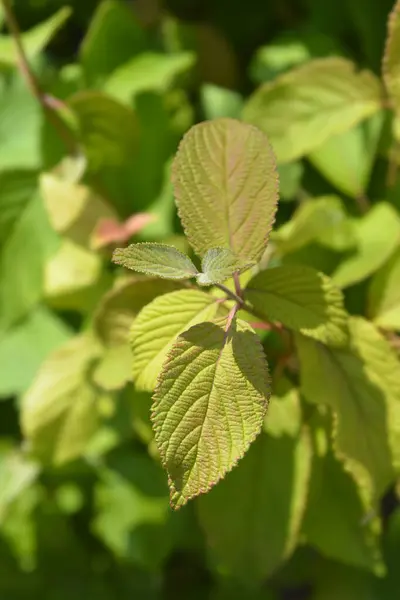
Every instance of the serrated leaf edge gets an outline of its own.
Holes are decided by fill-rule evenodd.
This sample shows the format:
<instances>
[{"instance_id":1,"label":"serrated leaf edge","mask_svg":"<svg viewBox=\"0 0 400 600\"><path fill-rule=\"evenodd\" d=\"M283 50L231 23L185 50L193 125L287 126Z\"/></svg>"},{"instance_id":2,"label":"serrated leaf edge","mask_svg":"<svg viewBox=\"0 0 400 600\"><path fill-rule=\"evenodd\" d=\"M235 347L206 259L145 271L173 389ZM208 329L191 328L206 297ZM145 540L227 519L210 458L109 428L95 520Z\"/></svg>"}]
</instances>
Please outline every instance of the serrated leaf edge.
<instances>
[{"instance_id":1,"label":"serrated leaf edge","mask_svg":"<svg viewBox=\"0 0 400 600\"><path fill-rule=\"evenodd\" d=\"M160 278L162 279L177 280L181 280L193 278L198 276L198 271L194 264L192 263L195 270L192 275L188 275L187 277L176 277L169 275L165 275L159 274L155 275L148 270L143 269L139 268L132 269L116 259L116 253L124 250L128 248L129 246L122 248L116 248L113 252L111 261L115 264L123 267L135 272L142 273L156 279ZM139 242L130 245L139 246L151 246L159 248L161 247L175 250L178 253L183 257L190 260L190 257L182 252L174 246L172 245L154 242Z\"/></svg>"}]
</instances>

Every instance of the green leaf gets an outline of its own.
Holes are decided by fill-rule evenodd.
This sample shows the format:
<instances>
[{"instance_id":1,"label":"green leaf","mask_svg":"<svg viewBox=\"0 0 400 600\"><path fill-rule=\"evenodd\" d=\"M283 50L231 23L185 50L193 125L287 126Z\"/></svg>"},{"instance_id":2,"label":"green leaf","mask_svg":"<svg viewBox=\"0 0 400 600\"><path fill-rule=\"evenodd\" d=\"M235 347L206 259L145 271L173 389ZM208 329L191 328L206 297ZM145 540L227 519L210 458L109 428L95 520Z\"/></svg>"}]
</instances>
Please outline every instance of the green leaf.
<instances>
[{"instance_id":1,"label":"green leaf","mask_svg":"<svg viewBox=\"0 0 400 600\"><path fill-rule=\"evenodd\" d=\"M400 117L400 61L399 57L400 53L400 1L396 0L388 22L388 31L382 67L383 77L385 85L391 100L392 100L397 119ZM394 127L395 134L399 127Z\"/></svg>"},{"instance_id":2,"label":"green leaf","mask_svg":"<svg viewBox=\"0 0 400 600\"><path fill-rule=\"evenodd\" d=\"M2 283L0 290L0 331L5 331L27 315L43 296L45 263L50 255L57 247L58 242L57 237L51 228L41 199L37 192L35 176L32 172L18 171L0 174L0 279Z\"/></svg>"},{"instance_id":3,"label":"green leaf","mask_svg":"<svg viewBox=\"0 0 400 600\"><path fill-rule=\"evenodd\" d=\"M84 148L90 169L97 171L103 166L111 166L120 165L131 161L136 152L138 143L138 127L136 115L130 107L123 105L106 95L96 91L86 90L77 93L68 99L68 104L77 120L78 126L78 136Z\"/></svg>"},{"instance_id":4,"label":"green leaf","mask_svg":"<svg viewBox=\"0 0 400 600\"><path fill-rule=\"evenodd\" d=\"M361 318L352 317L349 321L350 337L349 347L342 349L336 349L324 346L310 339L298 336L297 341L301 370L301 388L304 395L309 401L329 405L335 416L334 441L335 450L359 484L364 499L368 502L379 497L393 478L393 464L397 467L399 463L399 432L400 381L398 375L400 371L400 363L388 343L371 324Z\"/></svg>"},{"instance_id":5,"label":"green leaf","mask_svg":"<svg viewBox=\"0 0 400 600\"><path fill-rule=\"evenodd\" d=\"M71 7L63 7L45 21L25 32L21 36L21 42L25 53L28 59L32 60L45 48L57 32L69 18L72 12ZM18 53L16 47L15 40L10 36L1 35L0 38L0 67L16 67L18 64Z\"/></svg>"},{"instance_id":6,"label":"green leaf","mask_svg":"<svg viewBox=\"0 0 400 600\"><path fill-rule=\"evenodd\" d=\"M139 311L158 296L179 289L179 283L137 276L125 279L121 281L105 295L94 316L94 328L101 341L106 347L127 346L130 328Z\"/></svg>"},{"instance_id":7,"label":"green leaf","mask_svg":"<svg viewBox=\"0 0 400 600\"><path fill-rule=\"evenodd\" d=\"M111 391L121 390L128 382L132 380L132 356L128 344L123 344L111 347L106 349L102 357L97 364L93 371L93 382L104 390Z\"/></svg>"},{"instance_id":8,"label":"green leaf","mask_svg":"<svg viewBox=\"0 0 400 600\"><path fill-rule=\"evenodd\" d=\"M49 310L43 307L38 307L22 321L0 338L0 361L2 373L0 384L0 397L18 395L28 388L41 364L49 354L68 339L71 333L67 326ZM20 369L23 363L24 368Z\"/></svg>"},{"instance_id":9,"label":"green leaf","mask_svg":"<svg viewBox=\"0 0 400 600\"><path fill-rule=\"evenodd\" d=\"M328 140L332 136L343 133L353 127L358 123L378 111L381 105L381 87L379 81L371 72L363 71L357 72L354 64L342 58L325 58L311 61L300 67L282 75L272 82L264 84L251 96L243 112L244 120L260 127L269 137L279 162L289 162L309 153Z\"/></svg>"},{"instance_id":10,"label":"green leaf","mask_svg":"<svg viewBox=\"0 0 400 600\"><path fill-rule=\"evenodd\" d=\"M226 117L235 118L240 118L243 102L242 96L235 91L221 87L208 83L202 85L200 92L201 96L202 105L205 117L208 120Z\"/></svg>"},{"instance_id":11,"label":"green leaf","mask_svg":"<svg viewBox=\"0 0 400 600\"><path fill-rule=\"evenodd\" d=\"M133 378L137 388L149 391L154 390L158 374L177 336L194 325L214 319L218 313L223 311L217 298L197 290L179 290L158 297L145 306L133 323L130 336L133 355Z\"/></svg>"},{"instance_id":12,"label":"green leaf","mask_svg":"<svg viewBox=\"0 0 400 600\"><path fill-rule=\"evenodd\" d=\"M202 256L212 247L228 247L243 261L259 260L267 244L270 230L274 221L278 196L278 185L273 152L266 137L255 128L235 120L226 118L195 125L183 138L173 164L173 184L179 214L187 236L196 253Z\"/></svg>"},{"instance_id":13,"label":"green leaf","mask_svg":"<svg viewBox=\"0 0 400 600\"><path fill-rule=\"evenodd\" d=\"M396 249L400 242L400 217L394 208L386 202L381 202L376 205L361 219L354 221L355 227L355 234L358 242L358 246L355 252L342 262L332 276L333 280L338 287L345 288L367 278L380 268L390 257Z\"/></svg>"},{"instance_id":14,"label":"green leaf","mask_svg":"<svg viewBox=\"0 0 400 600\"><path fill-rule=\"evenodd\" d=\"M299 192L304 171L304 167L301 161L296 161L278 165L280 200L283 201L291 201L295 199Z\"/></svg>"},{"instance_id":15,"label":"green leaf","mask_svg":"<svg viewBox=\"0 0 400 600\"><path fill-rule=\"evenodd\" d=\"M164 244L154 243L138 243L129 245L127 248L119 248L114 251L113 256L113 262L135 271L158 277L169 279L188 279L196 276L198 272L190 258L175 248Z\"/></svg>"},{"instance_id":16,"label":"green leaf","mask_svg":"<svg viewBox=\"0 0 400 600\"><path fill-rule=\"evenodd\" d=\"M296 436L283 435L275 437L262 433L236 469L223 481L207 495L199 499L198 505L200 520L206 535L211 561L219 571L226 572L235 578L254 586L267 579L292 552L297 544L299 538L301 521L305 508L311 464L311 448L308 434L304 431Z\"/></svg>"},{"instance_id":17,"label":"green leaf","mask_svg":"<svg viewBox=\"0 0 400 600\"><path fill-rule=\"evenodd\" d=\"M148 91L163 93L169 90L180 76L188 71L195 63L195 54L190 52L167 54L145 52L132 59L115 70L106 81L104 87L104 91L117 100L130 105L137 94Z\"/></svg>"},{"instance_id":18,"label":"green leaf","mask_svg":"<svg viewBox=\"0 0 400 600\"><path fill-rule=\"evenodd\" d=\"M267 365L257 336L245 322L227 319L196 325L178 337L171 350L160 374L154 400L152 416L156 441L163 463L169 474L172 507L178 508L194 497L207 491L230 471L244 454L261 429L269 398L269 389Z\"/></svg>"},{"instance_id":19,"label":"green leaf","mask_svg":"<svg viewBox=\"0 0 400 600\"><path fill-rule=\"evenodd\" d=\"M300 249L313 242L320 244L337 251L343 251L355 246L357 242L353 224L348 217L341 200L336 196L323 196L318 198L306 201L299 207L290 220L273 233L272 237L280 254L287 254Z\"/></svg>"},{"instance_id":20,"label":"green leaf","mask_svg":"<svg viewBox=\"0 0 400 600\"><path fill-rule=\"evenodd\" d=\"M80 55L85 74L89 83L94 84L101 82L118 67L146 48L146 36L143 29L135 17L134 11L129 7L116 0L107 0L100 3L80 48Z\"/></svg>"},{"instance_id":21,"label":"green leaf","mask_svg":"<svg viewBox=\"0 0 400 600\"><path fill-rule=\"evenodd\" d=\"M302 416L301 407L298 390L294 388L290 381L282 377L275 383L273 393L271 397L267 416L265 420L264 427L265 431L270 435L274 437L280 437L286 435L294 438L300 433Z\"/></svg>"},{"instance_id":22,"label":"green leaf","mask_svg":"<svg viewBox=\"0 0 400 600\"><path fill-rule=\"evenodd\" d=\"M371 118L344 133L330 137L325 143L309 154L308 158L327 180L343 193L355 198L362 196L367 188L372 170L383 125L384 113L380 112Z\"/></svg>"},{"instance_id":23,"label":"green leaf","mask_svg":"<svg viewBox=\"0 0 400 600\"><path fill-rule=\"evenodd\" d=\"M89 377L90 367L100 354L100 348L90 336L79 336L74 338L52 354L43 364L33 383L23 398L21 410L21 423L23 432L34 454L40 458L42 462L59 465L79 457L84 451L96 428L98 420L98 405L102 394L91 383Z\"/></svg>"},{"instance_id":24,"label":"green leaf","mask_svg":"<svg viewBox=\"0 0 400 600\"><path fill-rule=\"evenodd\" d=\"M267 321L277 321L289 328L328 344L341 345L347 342L347 314L344 308L342 294L332 283L329 277L309 267L298 265L286 265L286 266L269 269L258 274L247 284L245 291L245 298L255 310L257 314L261 314Z\"/></svg>"},{"instance_id":25,"label":"green leaf","mask_svg":"<svg viewBox=\"0 0 400 600\"><path fill-rule=\"evenodd\" d=\"M330 561L320 567L316 574L315 589L313 596L313 600L354 600L359 597L365 600L384 600L384 596L379 591L376 578L364 570L356 569Z\"/></svg>"},{"instance_id":26,"label":"green leaf","mask_svg":"<svg viewBox=\"0 0 400 600\"><path fill-rule=\"evenodd\" d=\"M372 281L369 292L369 313L378 327L389 330L400 330L400 248L395 253L383 267L377 272Z\"/></svg>"},{"instance_id":27,"label":"green leaf","mask_svg":"<svg viewBox=\"0 0 400 600\"><path fill-rule=\"evenodd\" d=\"M231 277L232 277L233 273L242 271L252 266L251 264L243 265L240 260L238 260L232 251L227 248L214 248L207 251L202 260L202 273L197 274L197 282L201 285L206 286L225 281Z\"/></svg>"}]
</instances>

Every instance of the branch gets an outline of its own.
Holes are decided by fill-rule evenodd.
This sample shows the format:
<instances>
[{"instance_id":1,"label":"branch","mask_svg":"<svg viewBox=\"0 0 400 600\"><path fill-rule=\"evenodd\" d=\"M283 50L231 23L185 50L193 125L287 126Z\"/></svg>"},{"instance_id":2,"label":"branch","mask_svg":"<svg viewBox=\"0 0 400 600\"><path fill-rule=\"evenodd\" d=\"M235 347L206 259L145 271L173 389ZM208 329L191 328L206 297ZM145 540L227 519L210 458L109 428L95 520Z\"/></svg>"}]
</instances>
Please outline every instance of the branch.
<instances>
[{"instance_id":1,"label":"branch","mask_svg":"<svg viewBox=\"0 0 400 600\"><path fill-rule=\"evenodd\" d=\"M10 0L1 0L4 10L5 16L5 20L15 45L17 53L19 70L33 96L37 99L41 106L49 123L54 127L65 146L68 153L73 154L77 153L78 147L76 140L69 129L52 106L54 103L52 98L43 94L36 77L30 66L28 59L23 46L19 26L12 9Z\"/></svg>"}]
</instances>

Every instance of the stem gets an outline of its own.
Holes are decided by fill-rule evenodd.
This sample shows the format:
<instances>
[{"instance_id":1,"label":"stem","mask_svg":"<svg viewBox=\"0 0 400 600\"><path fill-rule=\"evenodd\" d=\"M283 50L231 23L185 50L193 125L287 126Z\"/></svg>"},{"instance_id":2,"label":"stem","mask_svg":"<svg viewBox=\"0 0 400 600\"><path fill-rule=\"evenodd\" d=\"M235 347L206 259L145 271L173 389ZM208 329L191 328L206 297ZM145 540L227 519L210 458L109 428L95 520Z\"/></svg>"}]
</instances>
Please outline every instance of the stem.
<instances>
[{"instance_id":1,"label":"stem","mask_svg":"<svg viewBox=\"0 0 400 600\"><path fill-rule=\"evenodd\" d=\"M236 293L238 297L242 298L243 294L240 283L239 275L238 272L234 272L233 275L233 277L235 288Z\"/></svg>"},{"instance_id":2,"label":"stem","mask_svg":"<svg viewBox=\"0 0 400 600\"><path fill-rule=\"evenodd\" d=\"M240 296L233 292L223 284L215 284L215 288L216 287L222 290L230 299L235 300L235 302L241 307L239 308L243 308L244 304L245 304L243 300Z\"/></svg>"},{"instance_id":3,"label":"stem","mask_svg":"<svg viewBox=\"0 0 400 600\"><path fill-rule=\"evenodd\" d=\"M78 151L76 140L64 122L55 111L48 99L49 97L43 94L36 77L31 68L22 43L21 36L18 24L12 9L10 0L1 0L4 10L7 25L14 42L17 51L19 70L33 96L37 99L41 106L49 123L54 127L69 153L74 154Z\"/></svg>"}]
</instances>

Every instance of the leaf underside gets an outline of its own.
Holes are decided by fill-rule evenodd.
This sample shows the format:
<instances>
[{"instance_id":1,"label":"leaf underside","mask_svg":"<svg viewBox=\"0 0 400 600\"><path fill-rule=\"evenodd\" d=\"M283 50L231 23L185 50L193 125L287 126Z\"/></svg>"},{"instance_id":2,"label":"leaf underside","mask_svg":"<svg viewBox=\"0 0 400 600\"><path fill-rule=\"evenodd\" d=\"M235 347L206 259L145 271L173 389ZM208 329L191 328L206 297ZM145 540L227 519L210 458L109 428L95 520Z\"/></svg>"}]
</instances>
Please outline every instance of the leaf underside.
<instances>
[{"instance_id":1,"label":"leaf underside","mask_svg":"<svg viewBox=\"0 0 400 600\"><path fill-rule=\"evenodd\" d=\"M250 266L252 264L243 265L236 257L232 251L227 248L213 248L208 250L202 260L202 273L198 274L197 281L200 285L210 285L224 281L230 278L234 272L241 272Z\"/></svg>"}]
</instances>

